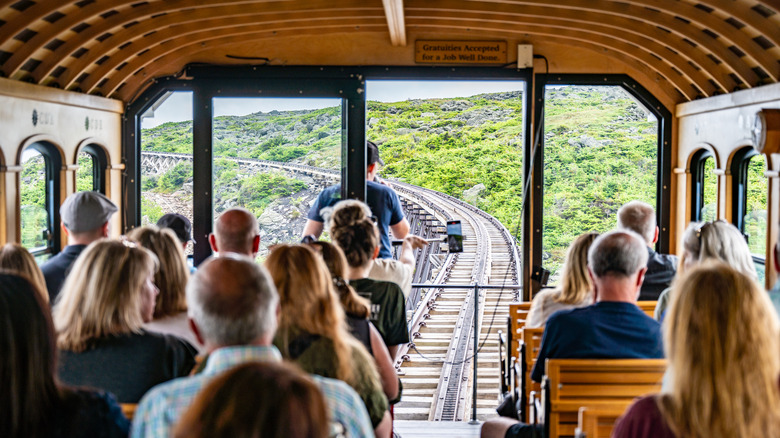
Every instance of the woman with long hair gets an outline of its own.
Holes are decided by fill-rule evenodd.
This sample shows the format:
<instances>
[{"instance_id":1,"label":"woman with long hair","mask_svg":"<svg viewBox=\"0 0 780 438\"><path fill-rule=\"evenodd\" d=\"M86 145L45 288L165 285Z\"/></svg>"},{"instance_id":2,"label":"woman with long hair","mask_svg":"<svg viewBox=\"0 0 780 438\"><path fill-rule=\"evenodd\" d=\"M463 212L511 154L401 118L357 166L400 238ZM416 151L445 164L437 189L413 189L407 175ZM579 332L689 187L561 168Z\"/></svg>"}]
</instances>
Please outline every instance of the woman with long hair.
<instances>
[{"instance_id":1,"label":"woman with long hair","mask_svg":"<svg viewBox=\"0 0 780 438\"><path fill-rule=\"evenodd\" d=\"M368 319L370 315L370 302L358 295L345 279L347 268L346 258L341 250L336 246L328 242L319 241L309 243L322 257L330 273L334 290L337 294L345 312L347 324L351 334L366 347L369 353L373 356L381 378L384 391L389 400L395 400L399 398L399 381L389 352L378 331Z\"/></svg>"},{"instance_id":2,"label":"woman with long hair","mask_svg":"<svg viewBox=\"0 0 780 438\"><path fill-rule=\"evenodd\" d=\"M265 262L279 293L281 309L274 343L285 358L294 361L307 372L344 381L355 389L365 404L378 436L388 436L390 418L387 410L388 405L374 363L364 347L348 333L344 319L344 312L331 285L332 281L322 258L306 245L277 245L272 250Z\"/></svg>"},{"instance_id":3,"label":"woman with long hair","mask_svg":"<svg viewBox=\"0 0 780 438\"><path fill-rule=\"evenodd\" d=\"M40 292L45 303L49 304L49 297L46 286L45 279L41 270L31 253L18 243L9 243L0 248L0 269L12 273L16 273L25 277L34 285L36 290Z\"/></svg>"},{"instance_id":4,"label":"woman with long hair","mask_svg":"<svg viewBox=\"0 0 780 438\"><path fill-rule=\"evenodd\" d=\"M327 438L329 429L327 406L320 390L313 380L291 363L250 362L236 367L216 378L201 391L181 418L173 433L174 438L250 438L254 437L275 438Z\"/></svg>"},{"instance_id":5,"label":"woman with long hair","mask_svg":"<svg viewBox=\"0 0 780 438\"><path fill-rule=\"evenodd\" d=\"M590 232L581 235L569 246L562 269L561 282L560 286L554 289L541 291L533 298L526 322L526 327L532 328L543 326L551 315L556 311L587 306L593 303L593 288L587 266L587 256L590 246L600 234L594 232Z\"/></svg>"},{"instance_id":6,"label":"woman with long hair","mask_svg":"<svg viewBox=\"0 0 780 438\"><path fill-rule=\"evenodd\" d=\"M57 357L54 332L49 309L41 296L46 295L25 278L12 274L0 273L0 436L11 438L46 437L127 437L130 425L113 397L105 393L71 389L58 384L55 375Z\"/></svg>"},{"instance_id":7,"label":"woman with long hair","mask_svg":"<svg viewBox=\"0 0 780 438\"><path fill-rule=\"evenodd\" d=\"M143 394L156 384L178 377L187 375L194 365L195 352L192 346L179 338L145 331L142 326L153 318L157 289L152 281L157 265L155 255L133 242L104 239L91 244L78 258L66 280L54 311L54 321L58 334L57 345L60 350L59 378L68 384L98 388L113 392L122 403L137 403Z\"/></svg>"},{"instance_id":8,"label":"woman with long hair","mask_svg":"<svg viewBox=\"0 0 780 438\"><path fill-rule=\"evenodd\" d=\"M149 331L174 335L184 339L197 348L202 348L190 327L187 314L186 295L186 286L189 280L189 272L181 244L172 230L151 225L133 229L128 234L128 238L154 253L159 263L159 268L154 275L154 283L159 291L156 301L153 320L143 326Z\"/></svg>"},{"instance_id":9,"label":"woman with long hair","mask_svg":"<svg viewBox=\"0 0 780 438\"><path fill-rule=\"evenodd\" d=\"M691 222L683 234L683 251L679 261L676 277L681 278L686 271L703 262L712 260L725 262L756 282L758 278L751 252L743 235L735 226L723 220L717 220L710 222ZM654 314L655 319L661 321L671 298L670 293L673 288L670 287L662 292L658 300Z\"/></svg>"},{"instance_id":10,"label":"woman with long hair","mask_svg":"<svg viewBox=\"0 0 780 438\"><path fill-rule=\"evenodd\" d=\"M367 277L373 266L373 261L378 255L380 242L379 231L372 219L366 216L367 209L364 203L350 200L340 202L333 210L329 222L331 235L335 244L344 252L348 265L347 277L350 284L358 294L368 299L371 303L372 312L370 319L379 332L390 353L391 358L395 358L400 345L410 342L406 318L405 298L399 285L393 282L373 280Z\"/></svg>"},{"instance_id":11,"label":"woman with long hair","mask_svg":"<svg viewBox=\"0 0 780 438\"><path fill-rule=\"evenodd\" d=\"M635 402L615 428L613 437L690 437L694 438L767 437L780 437L780 324L767 295L752 277L722 262L708 262L689 271L673 285L672 302L664 322L664 348L669 363L667 388L662 394L643 398Z\"/></svg>"}]
</instances>

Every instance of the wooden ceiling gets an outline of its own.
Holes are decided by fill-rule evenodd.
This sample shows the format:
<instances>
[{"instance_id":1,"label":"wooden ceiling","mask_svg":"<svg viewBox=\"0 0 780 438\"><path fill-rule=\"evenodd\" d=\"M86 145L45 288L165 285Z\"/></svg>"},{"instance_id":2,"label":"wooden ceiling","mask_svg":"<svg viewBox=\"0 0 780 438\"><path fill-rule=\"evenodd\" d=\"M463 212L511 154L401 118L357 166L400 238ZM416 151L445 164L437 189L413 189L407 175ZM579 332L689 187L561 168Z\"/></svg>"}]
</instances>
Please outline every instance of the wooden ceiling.
<instances>
[{"instance_id":1,"label":"wooden ceiling","mask_svg":"<svg viewBox=\"0 0 780 438\"><path fill-rule=\"evenodd\" d=\"M414 65L414 41L418 39L497 40L534 45L534 52L548 58L551 72L627 73L664 96L663 101L677 103L776 82L780 79L780 0L439 0L81 0L0 0L0 74L11 79L130 101L156 77L178 74L188 63L233 64L269 64L306 65Z\"/></svg>"}]
</instances>

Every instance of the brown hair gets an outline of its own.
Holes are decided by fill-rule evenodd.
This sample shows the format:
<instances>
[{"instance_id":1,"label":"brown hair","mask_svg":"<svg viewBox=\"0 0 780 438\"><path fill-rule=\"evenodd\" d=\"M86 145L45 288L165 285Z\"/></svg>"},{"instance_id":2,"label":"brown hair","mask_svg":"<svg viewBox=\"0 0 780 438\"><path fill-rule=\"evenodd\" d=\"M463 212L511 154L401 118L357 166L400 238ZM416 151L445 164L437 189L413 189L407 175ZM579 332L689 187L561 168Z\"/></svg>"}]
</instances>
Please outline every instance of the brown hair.
<instances>
[{"instance_id":1,"label":"brown hair","mask_svg":"<svg viewBox=\"0 0 780 438\"><path fill-rule=\"evenodd\" d=\"M60 396L55 380L56 364L56 348L54 344L54 332L49 310L36 286L23 277L12 274L0 273L0 436L7 437L38 436L48 435L45 425L49 422L52 408Z\"/></svg>"},{"instance_id":2,"label":"brown hair","mask_svg":"<svg viewBox=\"0 0 780 438\"><path fill-rule=\"evenodd\" d=\"M358 201L346 200L336 205L330 218L330 232L334 242L343 250L348 262L351 267L362 267L372 260L375 250L380 244L378 228L366 213L366 205Z\"/></svg>"},{"instance_id":3,"label":"brown hair","mask_svg":"<svg viewBox=\"0 0 780 438\"><path fill-rule=\"evenodd\" d=\"M664 322L664 343L666 355L669 361L670 389L658 400L661 411L676 435L696 438L711 437L729 437L780 436L780 390L777 385L780 372L780 327L775 310L765 292L746 274L719 261L705 263L692 269L673 285L671 303Z\"/></svg>"},{"instance_id":4,"label":"brown hair","mask_svg":"<svg viewBox=\"0 0 780 438\"><path fill-rule=\"evenodd\" d=\"M189 280L189 272L181 245L174 232L169 229L162 229L153 225L133 229L127 236L152 252L157 256L160 266L159 270L154 274L154 282L159 290L154 311L154 319L177 314L187 310L186 295L186 287Z\"/></svg>"},{"instance_id":5,"label":"brown hair","mask_svg":"<svg viewBox=\"0 0 780 438\"><path fill-rule=\"evenodd\" d=\"M54 306L54 323L58 333L57 348L79 352L86 349L88 341L107 336L140 331L144 322L141 310L144 282L156 271L156 258L150 251L132 242L104 239L90 244L77 259L63 286L58 303Z\"/></svg>"},{"instance_id":6,"label":"brown hair","mask_svg":"<svg viewBox=\"0 0 780 438\"><path fill-rule=\"evenodd\" d=\"M334 288L346 313L354 317L361 318L369 318L370 314L370 302L366 299L358 295L345 279L347 271L347 261L343 252L340 248L328 242L320 241L315 241L308 244L318 251L330 272Z\"/></svg>"},{"instance_id":7,"label":"brown hair","mask_svg":"<svg viewBox=\"0 0 780 438\"><path fill-rule=\"evenodd\" d=\"M287 346L297 332L320 335L332 341L337 365L336 378L355 386L350 340L354 338L348 333L344 320L344 312L332 287L329 273L322 259L312 249L305 245L283 245L274 246L265 263L278 290L281 310L278 323L277 338L282 340L281 351L284 357L289 357Z\"/></svg>"},{"instance_id":8,"label":"brown hair","mask_svg":"<svg viewBox=\"0 0 780 438\"><path fill-rule=\"evenodd\" d=\"M236 367L216 378L200 392L174 429L174 438L253 438L257 437L272 438L324 438L328 436L328 412L324 397L316 384L304 373L292 364L286 363L251 362Z\"/></svg>"},{"instance_id":9,"label":"brown hair","mask_svg":"<svg viewBox=\"0 0 780 438\"><path fill-rule=\"evenodd\" d=\"M567 251L565 261L562 270L562 278L560 290L554 301L566 304L579 304L584 302L593 288L590 277L588 273L588 252L592 244L599 235L598 233L591 232L580 235L570 246Z\"/></svg>"},{"instance_id":10,"label":"brown hair","mask_svg":"<svg viewBox=\"0 0 780 438\"><path fill-rule=\"evenodd\" d=\"M50 303L44 276L35 259L29 251L19 244L15 243L9 243L0 248L0 268L9 272L19 274L25 277L34 285L36 290L40 293L45 303Z\"/></svg>"}]
</instances>

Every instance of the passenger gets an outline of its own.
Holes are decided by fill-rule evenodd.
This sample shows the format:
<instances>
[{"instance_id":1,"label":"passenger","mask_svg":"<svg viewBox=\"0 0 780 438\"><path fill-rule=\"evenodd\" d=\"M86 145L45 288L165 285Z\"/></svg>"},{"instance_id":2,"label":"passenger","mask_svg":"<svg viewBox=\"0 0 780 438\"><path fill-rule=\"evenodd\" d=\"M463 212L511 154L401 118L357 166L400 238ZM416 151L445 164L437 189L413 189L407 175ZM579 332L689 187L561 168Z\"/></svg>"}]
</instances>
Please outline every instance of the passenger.
<instances>
[{"instance_id":1,"label":"passenger","mask_svg":"<svg viewBox=\"0 0 780 438\"><path fill-rule=\"evenodd\" d=\"M593 286L588 272L587 263L588 250L599 234L594 232L581 234L571 245L568 249L562 270L561 281L559 288L540 291L533 299L527 316L525 326L531 328L544 326L551 315L558 311L588 306L593 303Z\"/></svg>"},{"instance_id":2,"label":"passenger","mask_svg":"<svg viewBox=\"0 0 780 438\"><path fill-rule=\"evenodd\" d=\"M778 275L778 279L773 287L768 292L770 298L776 310L778 315L780 315L780 275ZM773 248L773 265L776 272L780 274L780 241L779 239Z\"/></svg>"},{"instance_id":3,"label":"passenger","mask_svg":"<svg viewBox=\"0 0 780 438\"><path fill-rule=\"evenodd\" d=\"M652 205L639 201L631 201L620 208L617 215L617 228L631 230L643 237L647 245L648 256L647 269L640 293L639 300L646 300L653 301L658 299L663 290L669 287L675 276L678 259L675 255L658 254L653 248L658 241L659 229L656 223L656 215Z\"/></svg>"},{"instance_id":4,"label":"passenger","mask_svg":"<svg viewBox=\"0 0 780 438\"><path fill-rule=\"evenodd\" d=\"M186 251L189 242L195 243L195 241L192 237L192 227L190 221L183 215L176 213L169 213L164 215L157 221L156 225L161 228L166 228L170 229L174 232L182 247L182 251ZM191 275L195 273L196 268L188 263L187 267ZM185 255L185 263L187 259Z\"/></svg>"},{"instance_id":5,"label":"passenger","mask_svg":"<svg viewBox=\"0 0 780 438\"><path fill-rule=\"evenodd\" d=\"M190 327L187 314L186 287L190 276L180 244L174 233L169 229L161 229L156 226L146 226L132 229L127 236L155 254L159 262L159 268L154 275L154 283L159 291L156 299L153 320L145 324L144 328L153 332L170 334L186 340L200 351L203 347L198 341Z\"/></svg>"},{"instance_id":6,"label":"passenger","mask_svg":"<svg viewBox=\"0 0 780 438\"><path fill-rule=\"evenodd\" d=\"M74 262L89 244L109 235L109 219L118 210L115 204L101 193L90 191L73 193L65 199L60 209L63 231L68 235L68 244L62 251L51 258L45 263L41 267L46 283L49 296L49 302L53 305Z\"/></svg>"},{"instance_id":7,"label":"passenger","mask_svg":"<svg viewBox=\"0 0 780 438\"><path fill-rule=\"evenodd\" d=\"M370 141L366 141L366 161L367 167L366 180L366 202L369 206L380 230L381 242L379 254L379 259L387 259L392 258L388 227L392 232L395 239L404 239L409 231L410 227L408 222L404 216L398 196L393 189L386 185L375 181L379 170L379 166L384 164L380 157L377 145ZM321 192L308 213L308 218L303 231L303 236L313 235L316 239L322 234L325 220L321 213L324 208L333 206L341 200L341 185L338 184L327 188Z\"/></svg>"},{"instance_id":8,"label":"passenger","mask_svg":"<svg viewBox=\"0 0 780 438\"><path fill-rule=\"evenodd\" d=\"M382 281L389 281L399 285L405 297L410 296L412 280L415 267L415 261L414 250L423 248L429 244L426 240L416 235L407 234L403 239L398 260L378 258L374 258L372 266L367 278ZM332 227L332 216L342 209L347 209L355 221L362 218L373 220L370 208L366 204L356 200L346 200L340 202L333 208L323 214L328 217L329 228Z\"/></svg>"},{"instance_id":9,"label":"passenger","mask_svg":"<svg viewBox=\"0 0 780 438\"><path fill-rule=\"evenodd\" d=\"M531 374L533 381L542 381L546 359L551 358L603 359L612 358L663 358L663 350L660 325L636 306L647 262L647 254L644 242L640 236L630 231L613 231L602 235L594 241L588 253L588 268L593 284L595 304L587 307L557 312L548 320L536 363ZM528 425L506 418L487 420L482 429L482 437L520 437L543 436L543 427L539 425Z\"/></svg>"},{"instance_id":10,"label":"passenger","mask_svg":"<svg viewBox=\"0 0 780 438\"><path fill-rule=\"evenodd\" d=\"M60 350L59 378L69 385L96 387L114 393L121 403L137 403L143 394L156 384L188 374L194 365L195 349L180 338L144 331L143 324L152 320L157 292L153 282L156 265L155 255L130 241L102 240L90 245L74 264L73 271L64 284L61 298L54 308L54 321L58 334L57 345Z\"/></svg>"},{"instance_id":11,"label":"passenger","mask_svg":"<svg viewBox=\"0 0 780 438\"><path fill-rule=\"evenodd\" d=\"M330 219L331 223L330 231L333 241L344 251L349 267L347 275L351 286L362 296L369 299L371 303L371 321L379 331L390 352L391 358L395 358L400 345L410 342L406 319L405 298L399 286L394 282L372 280L367 277L378 251L379 241L378 230L371 220L365 217L359 203L336 208Z\"/></svg>"},{"instance_id":12,"label":"passenger","mask_svg":"<svg viewBox=\"0 0 780 438\"><path fill-rule=\"evenodd\" d=\"M673 285L672 300L664 324L664 334L670 384L661 394L645 397L635 402L617 423L612 436L617 438L670 437L780 437L780 391L777 386L780 372L780 325L766 295L752 277L721 261L711 261L693 269Z\"/></svg>"},{"instance_id":13,"label":"passenger","mask_svg":"<svg viewBox=\"0 0 780 438\"><path fill-rule=\"evenodd\" d=\"M360 395L368 411L377 437L388 437L392 431L388 406L375 365L363 346L348 333L344 319L344 313L332 288L330 276L321 258L310 248L304 245L278 245L271 251L265 263L273 278L279 292L281 308L278 331L273 343L281 350L283 357L296 362L307 372L344 381L354 388Z\"/></svg>"},{"instance_id":14,"label":"passenger","mask_svg":"<svg viewBox=\"0 0 780 438\"><path fill-rule=\"evenodd\" d=\"M145 395L135 413L132 434L133 438L170 436L173 427L201 390L218 375L238 365L250 362L281 362L281 354L272 344L276 327L279 298L268 272L246 256L228 253L205 260L188 285L187 296L192 327L209 353L203 372L159 385ZM347 436L354 437L370 436L373 432L368 414L359 396L345 382L313 376L325 397L334 431L338 431L337 424L342 425Z\"/></svg>"},{"instance_id":15,"label":"passenger","mask_svg":"<svg viewBox=\"0 0 780 438\"><path fill-rule=\"evenodd\" d=\"M369 321L370 311L370 302L358 295L345 279L348 265L343 252L336 246L328 242L317 241L309 244L321 255L330 273L334 289L338 296L346 316L346 321L352 335L365 346L369 353L373 356L379 372L385 394L391 401L400 400L398 376L388 350L375 326Z\"/></svg>"},{"instance_id":16,"label":"passenger","mask_svg":"<svg viewBox=\"0 0 780 438\"><path fill-rule=\"evenodd\" d=\"M41 297L46 294L24 278L16 275L0 274L0 436L9 438L22 437L100 437L111 438L126 437L130 426L113 396L102 392L72 389L58 384L55 376L56 364L55 336L48 306Z\"/></svg>"},{"instance_id":17,"label":"passenger","mask_svg":"<svg viewBox=\"0 0 780 438\"><path fill-rule=\"evenodd\" d=\"M216 221L213 233L209 234L209 241L212 251L217 254L230 252L244 255L255 258L259 249L260 239L258 222L253 214L247 210L242 208L232 208L222 213Z\"/></svg>"},{"instance_id":18,"label":"passenger","mask_svg":"<svg viewBox=\"0 0 780 438\"><path fill-rule=\"evenodd\" d=\"M683 273L700 263L709 260L717 260L725 262L757 282L758 277L749 247L742 233L734 226L723 220L700 223L692 222L683 234L683 252L679 262L678 273ZM669 301L671 288L667 288L659 298L653 315L656 320L661 321Z\"/></svg>"},{"instance_id":19,"label":"passenger","mask_svg":"<svg viewBox=\"0 0 780 438\"><path fill-rule=\"evenodd\" d=\"M329 436L327 407L322 394L313 380L292 364L253 362L238 366L216 378L202 390L182 417L173 434L174 438L224 438L247 437L287 438L325 438Z\"/></svg>"},{"instance_id":20,"label":"passenger","mask_svg":"<svg viewBox=\"0 0 780 438\"><path fill-rule=\"evenodd\" d=\"M9 243L0 248L0 269L11 273L20 275L28 279L34 285L36 290L40 292L48 308L49 302L49 296L46 292L46 284L41 270L31 253L22 246L16 243Z\"/></svg>"}]
</instances>

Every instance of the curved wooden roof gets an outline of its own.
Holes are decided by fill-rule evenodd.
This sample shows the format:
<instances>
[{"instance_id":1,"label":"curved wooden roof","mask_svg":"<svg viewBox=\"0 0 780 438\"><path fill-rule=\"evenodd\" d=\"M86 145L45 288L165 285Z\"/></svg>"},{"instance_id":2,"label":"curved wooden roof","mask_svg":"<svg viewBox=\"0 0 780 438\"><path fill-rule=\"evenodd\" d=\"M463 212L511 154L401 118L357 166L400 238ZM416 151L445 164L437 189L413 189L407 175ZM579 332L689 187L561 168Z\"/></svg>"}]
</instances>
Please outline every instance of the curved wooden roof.
<instances>
[{"instance_id":1,"label":"curved wooden roof","mask_svg":"<svg viewBox=\"0 0 780 438\"><path fill-rule=\"evenodd\" d=\"M516 43L533 44L535 53L546 55L552 72L629 73L672 104L779 81L780 73L780 0L555 0L267 0L34 0L0 1L0 73L8 78L130 101L155 78L178 73L189 63L234 64L256 64L266 57L271 64L304 65L414 65L414 39L476 40L507 40L511 49Z\"/></svg>"}]
</instances>

